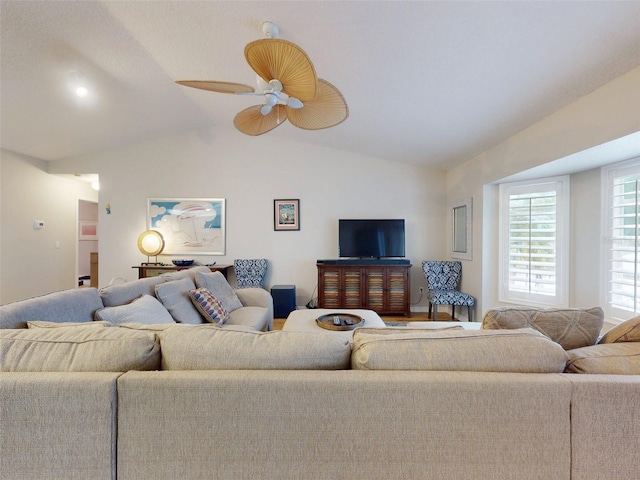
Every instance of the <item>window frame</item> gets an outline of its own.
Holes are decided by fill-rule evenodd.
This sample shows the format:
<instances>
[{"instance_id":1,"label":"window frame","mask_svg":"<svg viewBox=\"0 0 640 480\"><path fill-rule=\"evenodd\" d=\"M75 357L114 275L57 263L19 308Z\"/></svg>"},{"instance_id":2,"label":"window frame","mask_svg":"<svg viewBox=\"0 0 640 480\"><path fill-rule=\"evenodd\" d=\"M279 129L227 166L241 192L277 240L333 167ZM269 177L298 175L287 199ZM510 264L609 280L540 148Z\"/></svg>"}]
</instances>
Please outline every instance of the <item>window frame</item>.
<instances>
[{"instance_id":1,"label":"window frame","mask_svg":"<svg viewBox=\"0 0 640 480\"><path fill-rule=\"evenodd\" d=\"M498 294L500 303L513 303L550 308L551 307L564 308L569 306L570 275L570 237L571 215L570 176L565 175L532 180L505 183L499 184L499 290ZM509 212L511 194L532 194L555 190L556 201L555 218L555 294L551 295L532 292L521 292L510 289L510 256L509 243L511 227Z\"/></svg>"}]
</instances>

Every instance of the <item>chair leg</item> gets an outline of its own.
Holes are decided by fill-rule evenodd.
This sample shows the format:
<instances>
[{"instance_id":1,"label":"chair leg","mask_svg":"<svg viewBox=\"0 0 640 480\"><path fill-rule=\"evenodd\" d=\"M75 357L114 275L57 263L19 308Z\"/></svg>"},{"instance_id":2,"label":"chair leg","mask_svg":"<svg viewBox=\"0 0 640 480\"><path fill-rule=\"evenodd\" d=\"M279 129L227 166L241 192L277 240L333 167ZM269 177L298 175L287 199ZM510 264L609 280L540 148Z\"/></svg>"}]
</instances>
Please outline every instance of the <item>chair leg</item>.
<instances>
[{"instance_id":1,"label":"chair leg","mask_svg":"<svg viewBox=\"0 0 640 480\"><path fill-rule=\"evenodd\" d=\"M428 304L428 317L430 320L432 313L432 304L430 301Z\"/></svg>"},{"instance_id":2,"label":"chair leg","mask_svg":"<svg viewBox=\"0 0 640 480\"><path fill-rule=\"evenodd\" d=\"M433 320L436 321L438 320L437 313L437 304L433 304Z\"/></svg>"},{"instance_id":3,"label":"chair leg","mask_svg":"<svg viewBox=\"0 0 640 480\"><path fill-rule=\"evenodd\" d=\"M451 317L452 321L455 321L455 305L451 305Z\"/></svg>"},{"instance_id":4,"label":"chair leg","mask_svg":"<svg viewBox=\"0 0 640 480\"><path fill-rule=\"evenodd\" d=\"M470 306L468 306L468 321L471 322L472 322L472 307Z\"/></svg>"}]
</instances>

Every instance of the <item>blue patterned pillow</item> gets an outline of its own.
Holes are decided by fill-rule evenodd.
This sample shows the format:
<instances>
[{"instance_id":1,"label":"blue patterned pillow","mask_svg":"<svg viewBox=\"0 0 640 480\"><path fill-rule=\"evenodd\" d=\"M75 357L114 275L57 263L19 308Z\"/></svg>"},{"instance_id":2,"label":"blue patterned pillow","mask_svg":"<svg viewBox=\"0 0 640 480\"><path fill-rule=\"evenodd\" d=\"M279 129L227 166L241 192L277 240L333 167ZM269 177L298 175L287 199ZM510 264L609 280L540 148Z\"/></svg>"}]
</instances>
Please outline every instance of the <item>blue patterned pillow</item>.
<instances>
[{"instance_id":1,"label":"blue patterned pillow","mask_svg":"<svg viewBox=\"0 0 640 480\"><path fill-rule=\"evenodd\" d=\"M189 295L195 306L207 321L221 325L229 318L228 312L221 303L210 291L205 288L197 288L197 289L189 291Z\"/></svg>"}]
</instances>

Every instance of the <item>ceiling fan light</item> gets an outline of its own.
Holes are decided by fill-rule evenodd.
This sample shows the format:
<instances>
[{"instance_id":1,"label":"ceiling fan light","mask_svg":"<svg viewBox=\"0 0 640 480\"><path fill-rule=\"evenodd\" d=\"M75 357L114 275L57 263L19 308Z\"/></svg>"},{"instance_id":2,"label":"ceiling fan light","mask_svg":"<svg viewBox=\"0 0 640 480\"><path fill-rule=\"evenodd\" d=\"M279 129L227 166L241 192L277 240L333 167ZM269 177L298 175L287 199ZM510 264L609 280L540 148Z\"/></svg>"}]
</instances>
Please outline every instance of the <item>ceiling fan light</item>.
<instances>
[{"instance_id":1,"label":"ceiling fan light","mask_svg":"<svg viewBox=\"0 0 640 480\"><path fill-rule=\"evenodd\" d=\"M292 108L297 109L301 108L304 106L302 102L298 99L293 97L289 97L287 100L286 105Z\"/></svg>"},{"instance_id":2,"label":"ceiling fan light","mask_svg":"<svg viewBox=\"0 0 640 480\"><path fill-rule=\"evenodd\" d=\"M281 92L283 88L283 86L279 79L273 79L269 81L269 83L270 87L276 92Z\"/></svg>"},{"instance_id":3,"label":"ceiling fan light","mask_svg":"<svg viewBox=\"0 0 640 480\"><path fill-rule=\"evenodd\" d=\"M272 105L266 104L267 105L263 105L260 110L261 114L264 116L268 115L271 111L273 107Z\"/></svg>"},{"instance_id":4,"label":"ceiling fan light","mask_svg":"<svg viewBox=\"0 0 640 480\"><path fill-rule=\"evenodd\" d=\"M265 21L262 26L263 33L269 38L276 38L279 34L279 27L275 24L274 23L269 21Z\"/></svg>"},{"instance_id":5,"label":"ceiling fan light","mask_svg":"<svg viewBox=\"0 0 640 480\"><path fill-rule=\"evenodd\" d=\"M268 94L265 94L265 101L266 105L273 106L278 102L278 96L274 94L270 93L266 93Z\"/></svg>"}]
</instances>

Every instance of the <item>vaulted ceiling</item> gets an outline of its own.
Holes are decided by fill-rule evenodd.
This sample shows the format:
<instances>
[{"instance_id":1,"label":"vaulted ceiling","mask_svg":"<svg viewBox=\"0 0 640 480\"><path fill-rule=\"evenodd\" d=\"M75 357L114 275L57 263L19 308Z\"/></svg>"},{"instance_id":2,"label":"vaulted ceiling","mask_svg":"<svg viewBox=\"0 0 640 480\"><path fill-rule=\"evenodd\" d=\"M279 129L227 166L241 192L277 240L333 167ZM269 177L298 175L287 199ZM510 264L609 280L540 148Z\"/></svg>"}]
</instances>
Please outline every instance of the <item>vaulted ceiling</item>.
<instances>
[{"instance_id":1,"label":"vaulted ceiling","mask_svg":"<svg viewBox=\"0 0 640 480\"><path fill-rule=\"evenodd\" d=\"M446 169L454 167L640 64L640 1L106 1L0 1L1 147L45 160L69 158L185 131L215 127L233 129L233 116L239 111L258 102L256 97L233 96L191 89L174 84L177 79L223 80L254 85L255 75L245 61L243 51L246 43L264 37L260 27L266 19L280 26L280 37L300 45L310 57L319 76L341 89L351 111L347 121L329 130L305 131L286 123L266 135L378 157ZM73 98L66 85L70 71L80 71L91 89L85 99ZM260 137L246 137L247 141L259 141Z\"/></svg>"}]
</instances>

